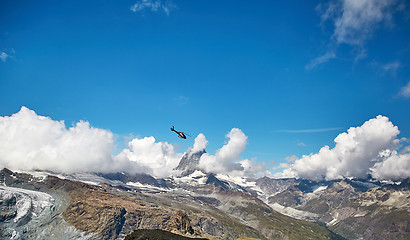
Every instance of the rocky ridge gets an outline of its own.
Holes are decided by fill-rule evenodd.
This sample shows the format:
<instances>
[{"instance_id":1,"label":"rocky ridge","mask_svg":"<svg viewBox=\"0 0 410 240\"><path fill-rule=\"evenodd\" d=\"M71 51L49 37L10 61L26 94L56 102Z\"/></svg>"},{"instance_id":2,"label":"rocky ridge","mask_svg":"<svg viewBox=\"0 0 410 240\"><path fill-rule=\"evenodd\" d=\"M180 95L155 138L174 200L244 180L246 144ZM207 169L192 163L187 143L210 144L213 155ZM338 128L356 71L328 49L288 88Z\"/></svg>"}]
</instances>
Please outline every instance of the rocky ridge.
<instances>
[{"instance_id":1,"label":"rocky ridge","mask_svg":"<svg viewBox=\"0 0 410 240\"><path fill-rule=\"evenodd\" d=\"M328 228L348 239L408 239L410 236L410 193L408 185L409 179L404 180L401 184L389 184L373 181L354 179L343 179L335 181L311 182L311 188L307 187L306 181L302 180L297 181L282 192L275 194L268 198L268 203L271 205L279 204L288 209L293 209L305 213L304 219L312 219L326 224ZM288 212L288 216L294 213Z\"/></svg>"},{"instance_id":2,"label":"rocky ridge","mask_svg":"<svg viewBox=\"0 0 410 240\"><path fill-rule=\"evenodd\" d=\"M197 152L192 152L192 150L189 150L184 154L175 170L179 170L183 172L181 172L181 176L187 176L191 174L197 170L200 170L199 166L199 162L202 155L206 153L206 151L204 150Z\"/></svg>"},{"instance_id":3,"label":"rocky ridge","mask_svg":"<svg viewBox=\"0 0 410 240\"><path fill-rule=\"evenodd\" d=\"M48 175L39 180L28 174L1 170L0 177L7 187L31 189L48 194L58 201L66 200L65 205L52 212L53 216L62 220L76 232L77 238L92 239L122 239L136 229L162 229L190 237L201 237L209 239L236 239L242 237L251 237L261 239L299 239L301 234L320 239L338 239L337 235L316 224L292 219L275 212L256 197L239 191L234 192L212 184L198 185L196 191L169 188L163 191L151 191L138 189L132 186L126 188L121 185L115 186L105 183L94 185ZM35 238L27 234L28 225L23 223L24 230L18 227L14 228L21 238L28 239ZM56 234L63 234L50 230L48 234L52 236ZM9 227L11 223L8 219L2 226ZM35 217L29 223L34 223ZM37 232L43 230L37 227Z\"/></svg>"},{"instance_id":4,"label":"rocky ridge","mask_svg":"<svg viewBox=\"0 0 410 240\"><path fill-rule=\"evenodd\" d=\"M399 184L378 182L370 179L345 179L329 181L312 181L300 179L274 179L267 177L256 179L235 178L225 175L207 173L198 168L199 160L203 153L185 154L177 168L182 175L159 180L147 174L107 173L91 173L59 174L46 172L20 173L4 169L0 171L0 207L1 211L0 236L17 239L32 239L39 235L44 239L51 239L56 236L67 236L67 239L123 239L137 229L161 229L167 232L157 231L159 235L171 233L188 238L226 239L250 238L263 239L358 239L409 239L409 179ZM18 211L23 204L29 206L27 211Z\"/></svg>"}]
</instances>

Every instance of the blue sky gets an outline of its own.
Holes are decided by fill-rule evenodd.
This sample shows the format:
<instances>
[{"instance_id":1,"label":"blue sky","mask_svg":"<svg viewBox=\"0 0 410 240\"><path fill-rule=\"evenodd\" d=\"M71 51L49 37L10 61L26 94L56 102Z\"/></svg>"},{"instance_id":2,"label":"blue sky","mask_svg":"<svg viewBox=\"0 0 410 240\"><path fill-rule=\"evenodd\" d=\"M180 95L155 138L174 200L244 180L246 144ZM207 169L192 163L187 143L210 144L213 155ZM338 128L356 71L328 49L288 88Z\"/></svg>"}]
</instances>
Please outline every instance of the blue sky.
<instances>
[{"instance_id":1,"label":"blue sky","mask_svg":"<svg viewBox=\"0 0 410 240\"><path fill-rule=\"evenodd\" d=\"M240 128L248 138L248 144L241 157L268 163L275 167L292 155L300 156L318 151L324 145L334 146L333 140L338 134L379 115L387 116L400 130L400 137L410 138L410 5L405 1L388 1L382 6L370 0L360 0L364 4L360 11L367 11L367 18L347 1L181 1L152 0L114 1L28 1L2 0L0 9L0 116L10 116L25 106L41 115L64 121L68 127L80 120L89 121L92 126L109 130L116 134L119 152L130 136L154 136L157 141L173 143L183 152L193 144L195 136L202 132L209 142L207 151L213 153L224 144L226 134L233 128ZM178 139L168 128L172 126L191 135L187 140Z\"/></svg>"}]
</instances>

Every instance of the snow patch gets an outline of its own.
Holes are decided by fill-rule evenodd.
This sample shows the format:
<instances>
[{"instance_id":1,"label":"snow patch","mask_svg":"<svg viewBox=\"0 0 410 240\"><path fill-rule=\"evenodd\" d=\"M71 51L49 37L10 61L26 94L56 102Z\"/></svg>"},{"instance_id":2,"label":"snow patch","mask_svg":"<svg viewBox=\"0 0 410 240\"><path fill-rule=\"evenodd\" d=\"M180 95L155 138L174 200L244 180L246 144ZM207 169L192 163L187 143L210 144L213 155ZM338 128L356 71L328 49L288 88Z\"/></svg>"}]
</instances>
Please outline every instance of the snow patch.
<instances>
[{"instance_id":1,"label":"snow patch","mask_svg":"<svg viewBox=\"0 0 410 240\"><path fill-rule=\"evenodd\" d=\"M329 226L331 226L337 223L338 222L337 218L334 218L333 220L326 224Z\"/></svg>"},{"instance_id":2,"label":"snow patch","mask_svg":"<svg viewBox=\"0 0 410 240\"><path fill-rule=\"evenodd\" d=\"M297 219L306 220L317 220L319 217L319 215L317 214L305 211L298 210L290 207L286 207L281 205L277 203L272 203L274 204L269 204L270 207L276 211L283 214Z\"/></svg>"},{"instance_id":3,"label":"snow patch","mask_svg":"<svg viewBox=\"0 0 410 240\"><path fill-rule=\"evenodd\" d=\"M355 215L353 216L355 217L364 217L366 214L366 212L361 212L363 213L359 213Z\"/></svg>"},{"instance_id":4,"label":"snow patch","mask_svg":"<svg viewBox=\"0 0 410 240\"><path fill-rule=\"evenodd\" d=\"M149 190L164 191L166 192L170 190L168 189L167 189L146 184L143 184L139 182L127 182L126 185L134 187L145 190Z\"/></svg>"},{"instance_id":5,"label":"snow patch","mask_svg":"<svg viewBox=\"0 0 410 240\"><path fill-rule=\"evenodd\" d=\"M191 174L187 176L179 177L174 177L173 180L179 183L184 183L192 185L204 185L206 182L206 174L201 171L196 170L196 171Z\"/></svg>"},{"instance_id":6,"label":"snow patch","mask_svg":"<svg viewBox=\"0 0 410 240\"><path fill-rule=\"evenodd\" d=\"M4 186L0 186L0 199L4 200L14 198L16 199L16 204L17 213L13 220L14 223L17 223L22 220L26 218L34 217L38 217L45 209L54 205L54 198L50 195L46 193L18 188Z\"/></svg>"},{"instance_id":7,"label":"snow patch","mask_svg":"<svg viewBox=\"0 0 410 240\"><path fill-rule=\"evenodd\" d=\"M313 193L316 193L324 190L327 189L328 186L316 186L313 191Z\"/></svg>"},{"instance_id":8,"label":"snow patch","mask_svg":"<svg viewBox=\"0 0 410 240\"><path fill-rule=\"evenodd\" d=\"M230 182L232 182L242 187L256 187L256 182L254 181L248 181L248 179L244 177L239 177L241 176L235 177L224 174L218 174L215 176L219 179L224 180Z\"/></svg>"}]
</instances>

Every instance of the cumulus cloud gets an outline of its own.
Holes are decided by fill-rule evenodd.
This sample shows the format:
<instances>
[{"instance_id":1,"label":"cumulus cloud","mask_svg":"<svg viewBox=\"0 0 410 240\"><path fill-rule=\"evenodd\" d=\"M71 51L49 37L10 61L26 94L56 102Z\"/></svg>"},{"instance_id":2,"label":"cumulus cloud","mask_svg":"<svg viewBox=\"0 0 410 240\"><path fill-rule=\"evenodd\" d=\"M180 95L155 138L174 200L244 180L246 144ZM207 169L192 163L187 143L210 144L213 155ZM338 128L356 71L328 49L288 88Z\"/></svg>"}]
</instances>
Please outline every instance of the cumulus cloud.
<instances>
[{"instance_id":1,"label":"cumulus cloud","mask_svg":"<svg viewBox=\"0 0 410 240\"><path fill-rule=\"evenodd\" d=\"M229 140L224 146L217 150L214 156L208 153L203 154L200 160L199 167L203 169L208 172L219 173L226 173L236 171L243 171L244 169L241 164L236 162L239 160L239 156L244 150L247 144L247 137L241 130L237 128L233 128L226 136Z\"/></svg>"},{"instance_id":2,"label":"cumulus cloud","mask_svg":"<svg viewBox=\"0 0 410 240\"><path fill-rule=\"evenodd\" d=\"M142 172L151 174L157 177L164 177L172 172L168 171L176 166L182 154L175 152L173 146L165 142L155 142L154 137L134 138L129 143L129 149L124 149L118 156L113 156L114 135L111 131L92 127L88 122L82 121L67 129L63 121L55 121L48 117L41 116L23 106L19 112L9 117L0 117L0 166L18 170L47 170L66 173L81 172L113 172L122 171L130 173Z\"/></svg>"},{"instance_id":3,"label":"cumulus cloud","mask_svg":"<svg viewBox=\"0 0 410 240\"><path fill-rule=\"evenodd\" d=\"M378 155L384 160L376 163L371 169L373 177L377 179L402 179L410 177L410 153L398 154L397 151L387 149Z\"/></svg>"},{"instance_id":4,"label":"cumulus cloud","mask_svg":"<svg viewBox=\"0 0 410 240\"><path fill-rule=\"evenodd\" d=\"M156 142L155 138L151 136L152 137L135 138L128 143L130 149L125 149L116 157L124 161L129 161L144 169L148 173L156 177L166 177L172 175L172 171L178 164L183 154L175 152L174 146L166 142Z\"/></svg>"},{"instance_id":5,"label":"cumulus cloud","mask_svg":"<svg viewBox=\"0 0 410 240\"><path fill-rule=\"evenodd\" d=\"M406 175L410 169L408 164L401 164L408 159L405 155L398 155L392 150L397 148L400 142L397 136L399 133L398 127L393 125L391 121L386 117L380 115L375 118L366 121L362 126L349 128L347 132L342 133L337 136L334 141L336 143L334 149L327 146L322 147L319 152L315 154L305 155L298 159L281 173L275 175L278 177L297 177L318 180L327 179L325 180L338 179L345 177L354 177L365 178L369 172L378 178L383 177L400 178ZM385 170L388 167L392 167L391 164L396 166L392 169L404 167L403 171L394 173L390 172L387 174ZM393 153L387 157L380 157L382 151L389 151Z\"/></svg>"},{"instance_id":6,"label":"cumulus cloud","mask_svg":"<svg viewBox=\"0 0 410 240\"><path fill-rule=\"evenodd\" d=\"M15 170L46 170L65 173L86 172L116 172L121 171L131 173L144 172L160 178L180 173L174 170L184 154L177 152L172 144L165 142L157 142L154 137L133 138L128 143L128 148L123 149L118 155L113 155L114 135L111 131L92 127L87 121L80 121L68 129L63 121L55 121L48 117L41 116L23 106L19 112L11 116L0 117L0 169L5 167ZM215 173L230 173L231 175L250 176L266 171L263 163L257 164L255 160L240 160L239 156L245 149L247 142L247 137L240 129L234 128L228 134L229 141L213 155L205 154L200 162L203 169ZM207 146L208 142L205 135L201 133L196 137L193 146L187 150L193 153L204 150Z\"/></svg>"},{"instance_id":7,"label":"cumulus cloud","mask_svg":"<svg viewBox=\"0 0 410 240\"><path fill-rule=\"evenodd\" d=\"M252 177L271 176L271 171L267 170L265 162L256 163L256 159L248 160L250 159L243 159L245 160L240 160L238 163L242 166L243 170L231 173L230 174L238 176Z\"/></svg>"},{"instance_id":8,"label":"cumulus cloud","mask_svg":"<svg viewBox=\"0 0 410 240\"><path fill-rule=\"evenodd\" d=\"M233 128L226 136L229 140L213 155L209 153L205 153L200 157L199 168L207 172L226 174L231 176L252 177L272 174L267 170L265 162L257 163L256 159L240 159L240 154L245 150L247 143L247 137L239 128ZM206 137L201 133L196 137L194 145L188 152L195 153L204 150L208 143Z\"/></svg>"},{"instance_id":9,"label":"cumulus cloud","mask_svg":"<svg viewBox=\"0 0 410 240\"><path fill-rule=\"evenodd\" d=\"M374 0L338 0L325 4L318 4L317 9L321 14L321 23L332 22L333 32L331 39L331 44L332 48L324 55L312 60L305 68L309 70L316 67L316 66L327 62L331 59L336 57L335 51L338 45L345 44L355 47L359 49L357 56L355 58L355 62L363 58L367 55L363 45L371 38L375 30L380 27L383 23L387 25L392 24L393 14L399 9L397 0L386 0L382 1Z\"/></svg>"},{"instance_id":10,"label":"cumulus cloud","mask_svg":"<svg viewBox=\"0 0 410 240\"><path fill-rule=\"evenodd\" d=\"M403 86L400 90L399 92L399 96L405 97L406 98L410 98L410 82L408 82L407 85Z\"/></svg>"},{"instance_id":11,"label":"cumulus cloud","mask_svg":"<svg viewBox=\"0 0 410 240\"><path fill-rule=\"evenodd\" d=\"M114 134L108 130L93 128L88 122L80 121L67 129L63 121L55 121L48 117L41 116L23 106L19 112L11 116L0 117L0 166L18 170L33 170L37 169L68 173L73 172L111 172L122 171L131 173L142 172L149 173L156 177L164 177L179 173L172 170L177 166L183 154L176 152L174 146L166 142L157 142L154 137L134 138L128 143L128 147L114 157L113 152ZM279 166L286 169L278 177L297 177L320 180L325 179L335 179L345 177L365 177L369 172L377 179L398 179L410 176L410 146L403 147L401 153L397 151L405 139L398 139L399 130L385 116L378 116L365 122L362 126L350 128L347 132L339 134L334 140L336 144L332 149L328 146L322 147L318 153L303 156L299 159L295 156L287 157L288 163ZM247 143L247 137L239 128L233 128L226 136L229 140L213 155L206 152L200 159L199 167L208 172L228 174L234 176L257 176L262 174L270 175L264 163L257 163L255 159L240 159L240 154L245 150ZM196 137L193 146L188 150L195 152L204 150L209 142L202 133Z\"/></svg>"},{"instance_id":12,"label":"cumulus cloud","mask_svg":"<svg viewBox=\"0 0 410 240\"><path fill-rule=\"evenodd\" d=\"M48 117L39 116L33 111L23 106L19 112L9 117L0 117L0 167L7 167L13 169L29 170L38 169L65 172L100 171L107 171L113 166L114 160L111 154L113 147L113 135L110 131L91 127L88 122L80 121L74 126L67 129L63 121L55 121Z\"/></svg>"},{"instance_id":13,"label":"cumulus cloud","mask_svg":"<svg viewBox=\"0 0 410 240\"><path fill-rule=\"evenodd\" d=\"M153 12L163 11L166 15L169 15L171 10L175 8L175 6L171 1L153 0L140 0L130 7L130 10L134 12L139 12L145 10L143 9L148 9Z\"/></svg>"},{"instance_id":14,"label":"cumulus cloud","mask_svg":"<svg viewBox=\"0 0 410 240\"><path fill-rule=\"evenodd\" d=\"M206 146L207 146L208 142L204 134L200 133L195 139L194 144L191 151L192 153L196 153L205 150Z\"/></svg>"}]
</instances>

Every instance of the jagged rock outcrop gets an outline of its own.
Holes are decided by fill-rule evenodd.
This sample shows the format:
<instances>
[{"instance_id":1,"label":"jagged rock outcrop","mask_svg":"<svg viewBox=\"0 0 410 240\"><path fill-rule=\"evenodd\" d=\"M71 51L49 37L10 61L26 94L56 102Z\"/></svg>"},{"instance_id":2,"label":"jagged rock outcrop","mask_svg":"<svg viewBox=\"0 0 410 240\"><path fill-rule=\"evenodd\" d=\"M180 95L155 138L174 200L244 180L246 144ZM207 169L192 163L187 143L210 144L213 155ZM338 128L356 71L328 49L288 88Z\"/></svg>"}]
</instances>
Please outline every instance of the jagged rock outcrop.
<instances>
[{"instance_id":1,"label":"jagged rock outcrop","mask_svg":"<svg viewBox=\"0 0 410 240\"><path fill-rule=\"evenodd\" d=\"M154 229L166 229L167 221L175 214L172 210L164 208L154 204L149 204L135 196L129 195L117 195L106 191L100 188L96 187L91 189L83 188L77 189L71 193L72 201L63 214L64 219L73 225L78 229L88 233L96 234L106 239L114 239L118 237L120 233L127 234L137 228Z\"/></svg>"},{"instance_id":2,"label":"jagged rock outcrop","mask_svg":"<svg viewBox=\"0 0 410 240\"><path fill-rule=\"evenodd\" d=\"M295 184L298 181L295 179L276 179L270 178L265 176L256 180L256 186L258 186L267 196L271 196L275 194L279 193L285 190L290 186Z\"/></svg>"},{"instance_id":3,"label":"jagged rock outcrop","mask_svg":"<svg viewBox=\"0 0 410 240\"><path fill-rule=\"evenodd\" d=\"M213 173L209 174L207 180L206 179L206 184L210 184L220 188L224 190L229 190L229 184L226 182L218 179Z\"/></svg>"},{"instance_id":4,"label":"jagged rock outcrop","mask_svg":"<svg viewBox=\"0 0 410 240\"><path fill-rule=\"evenodd\" d=\"M131 234L125 237L125 240L176 240L208 240L205 238L194 238L183 236L170 232L158 229L140 229L136 230Z\"/></svg>"},{"instance_id":5,"label":"jagged rock outcrop","mask_svg":"<svg viewBox=\"0 0 410 240\"><path fill-rule=\"evenodd\" d=\"M189 218L185 212L183 211L177 211L173 219L168 222L166 229L168 231L185 235L198 235L200 234L198 230L195 231L195 230L192 226Z\"/></svg>"},{"instance_id":6,"label":"jagged rock outcrop","mask_svg":"<svg viewBox=\"0 0 410 240\"><path fill-rule=\"evenodd\" d=\"M194 171L199 170L200 170L198 166L199 166L199 162L202 155L206 153L206 151L204 150L198 152L194 152L194 154L191 149L184 154L175 170L180 170L182 171L181 176L186 176L193 173Z\"/></svg>"}]
</instances>

